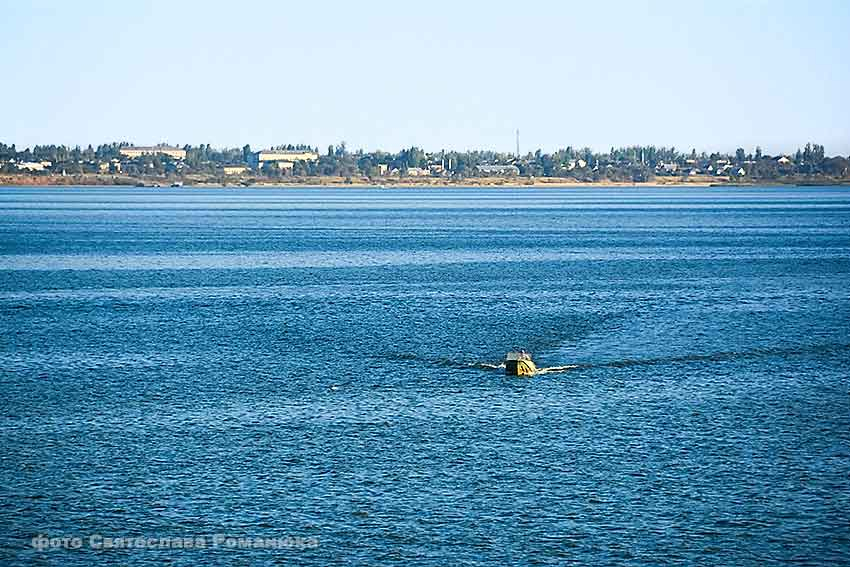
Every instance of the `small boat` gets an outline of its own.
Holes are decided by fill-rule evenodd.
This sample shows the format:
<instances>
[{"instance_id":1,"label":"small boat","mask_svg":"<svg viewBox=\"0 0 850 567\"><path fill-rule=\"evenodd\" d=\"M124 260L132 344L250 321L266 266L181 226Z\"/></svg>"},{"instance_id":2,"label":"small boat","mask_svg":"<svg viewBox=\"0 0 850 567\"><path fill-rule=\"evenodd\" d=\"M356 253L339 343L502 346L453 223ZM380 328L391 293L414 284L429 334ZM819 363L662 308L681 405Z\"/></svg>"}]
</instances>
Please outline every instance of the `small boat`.
<instances>
[{"instance_id":1,"label":"small boat","mask_svg":"<svg viewBox=\"0 0 850 567\"><path fill-rule=\"evenodd\" d=\"M536 374L538 370L529 353L524 350L512 351L507 353L505 359L505 369L506 375L517 376L532 376Z\"/></svg>"}]
</instances>

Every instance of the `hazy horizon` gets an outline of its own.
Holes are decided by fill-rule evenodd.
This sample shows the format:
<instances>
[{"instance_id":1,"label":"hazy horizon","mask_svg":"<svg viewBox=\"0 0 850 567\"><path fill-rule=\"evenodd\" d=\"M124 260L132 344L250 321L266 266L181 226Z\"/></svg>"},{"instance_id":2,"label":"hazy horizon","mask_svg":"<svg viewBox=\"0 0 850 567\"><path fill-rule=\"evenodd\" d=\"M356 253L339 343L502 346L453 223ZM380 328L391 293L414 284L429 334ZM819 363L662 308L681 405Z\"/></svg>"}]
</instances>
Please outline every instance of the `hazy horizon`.
<instances>
[{"instance_id":1,"label":"hazy horizon","mask_svg":"<svg viewBox=\"0 0 850 567\"><path fill-rule=\"evenodd\" d=\"M345 141L350 149L393 151L415 145L430 151L479 149L514 152L516 128L521 131L521 152L588 146L597 151L629 145L674 146L681 151L753 151L757 144L768 154L789 153L811 141L825 145L827 155L850 155L850 122L844 101L850 89L849 42L850 4L828 0L807 5L752 0L747 2L637 2L588 5L536 2L514 5L429 3L427 9L380 2L365 6L328 2L316 7L260 2L240 6L238 11L223 3L149 3L134 5L88 2L42 6L4 2L5 27L0 46L9 57L0 103L5 109L0 140L23 148L39 144L94 145L113 141L255 147L304 143L322 148Z\"/></svg>"}]
</instances>

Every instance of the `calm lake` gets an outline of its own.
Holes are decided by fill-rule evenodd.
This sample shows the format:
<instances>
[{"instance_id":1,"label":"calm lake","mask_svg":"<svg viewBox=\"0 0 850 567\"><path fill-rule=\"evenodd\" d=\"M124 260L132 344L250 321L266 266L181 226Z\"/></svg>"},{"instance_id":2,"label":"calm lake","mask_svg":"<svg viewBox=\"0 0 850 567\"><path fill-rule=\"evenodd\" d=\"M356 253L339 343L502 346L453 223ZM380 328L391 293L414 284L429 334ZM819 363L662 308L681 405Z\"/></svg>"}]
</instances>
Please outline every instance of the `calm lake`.
<instances>
[{"instance_id":1,"label":"calm lake","mask_svg":"<svg viewBox=\"0 0 850 567\"><path fill-rule=\"evenodd\" d=\"M13 188L0 188L0 564L88 565L98 561L129 565L257 564L344 565L620 564L745 565L848 563L850 554L850 188L748 188L255 189ZM567 371L526 378L506 377L497 364L514 347L526 347L541 367L572 365ZM177 538L199 538L204 545L178 549ZM102 549L107 538L129 538L119 549ZM38 537L78 539L44 544Z\"/></svg>"}]
</instances>

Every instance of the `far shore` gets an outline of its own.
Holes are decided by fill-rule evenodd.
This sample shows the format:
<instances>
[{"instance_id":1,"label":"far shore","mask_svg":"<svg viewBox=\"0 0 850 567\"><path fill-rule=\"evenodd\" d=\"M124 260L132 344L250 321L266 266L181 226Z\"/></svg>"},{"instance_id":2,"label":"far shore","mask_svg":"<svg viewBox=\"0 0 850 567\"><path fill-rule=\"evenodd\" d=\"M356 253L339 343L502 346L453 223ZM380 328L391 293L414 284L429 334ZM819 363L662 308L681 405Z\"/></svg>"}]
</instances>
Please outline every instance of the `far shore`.
<instances>
[{"instance_id":1,"label":"far shore","mask_svg":"<svg viewBox=\"0 0 850 567\"><path fill-rule=\"evenodd\" d=\"M709 187L721 186L734 187L767 186L850 186L850 179L823 178L744 181L740 179L732 180L726 176L657 177L649 181L613 181L609 180L591 181L568 178L542 177L473 177L458 179L439 177L290 177L273 179L245 177L239 178L226 178L196 175L181 178L167 177L133 177L118 175L90 174L69 175L0 174L0 186L55 186L110 186L211 188L216 187L319 187L323 186L336 187L361 186L390 188L395 187L567 187L575 188L592 187L653 187L676 186Z\"/></svg>"}]
</instances>

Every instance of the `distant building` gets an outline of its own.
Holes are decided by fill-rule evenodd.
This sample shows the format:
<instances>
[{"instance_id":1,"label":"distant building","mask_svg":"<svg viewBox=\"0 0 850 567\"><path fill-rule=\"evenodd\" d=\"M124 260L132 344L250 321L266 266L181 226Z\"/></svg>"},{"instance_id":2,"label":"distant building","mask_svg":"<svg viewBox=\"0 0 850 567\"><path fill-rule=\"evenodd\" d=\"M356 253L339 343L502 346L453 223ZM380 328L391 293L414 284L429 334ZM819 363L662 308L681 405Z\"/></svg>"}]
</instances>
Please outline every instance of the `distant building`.
<instances>
[{"instance_id":1,"label":"distant building","mask_svg":"<svg viewBox=\"0 0 850 567\"><path fill-rule=\"evenodd\" d=\"M781 157L777 159L777 163L781 164L782 165L787 165L791 163L790 159L784 156Z\"/></svg>"},{"instance_id":2,"label":"distant building","mask_svg":"<svg viewBox=\"0 0 850 567\"><path fill-rule=\"evenodd\" d=\"M266 164L274 164L283 169L291 169L296 161L305 161L307 162L316 161L320 158L318 153L310 150L263 150L253 154L253 166L260 169Z\"/></svg>"},{"instance_id":3,"label":"distant building","mask_svg":"<svg viewBox=\"0 0 850 567\"><path fill-rule=\"evenodd\" d=\"M408 167L407 172L407 176L414 177L428 176L431 173L428 169L416 167Z\"/></svg>"},{"instance_id":4,"label":"distant building","mask_svg":"<svg viewBox=\"0 0 850 567\"><path fill-rule=\"evenodd\" d=\"M476 165L476 171L480 174L491 176L514 176L519 175L519 169L513 165Z\"/></svg>"},{"instance_id":5,"label":"distant building","mask_svg":"<svg viewBox=\"0 0 850 567\"><path fill-rule=\"evenodd\" d=\"M113 159L109 161L98 162L97 165L98 172L102 174L115 173L121 173L121 162L117 159Z\"/></svg>"},{"instance_id":6,"label":"distant building","mask_svg":"<svg viewBox=\"0 0 850 567\"><path fill-rule=\"evenodd\" d=\"M133 159L146 155L165 155L175 159L182 160L186 159L186 151L180 148L164 145L144 147L128 147L120 148L119 152L122 156Z\"/></svg>"},{"instance_id":7,"label":"distant building","mask_svg":"<svg viewBox=\"0 0 850 567\"><path fill-rule=\"evenodd\" d=\"M745 176L746 174L746 172L743 167L742 167L737 170L737 176Z\"/></svg>"},{"instance_id":8,"label":"distant building","mask_svg":"<svg viewBox=\"0 0 850 567\"><path fill-rule=\"evenodd\" d=\"M242 165L224 165L222 169L225 176L235 176L240 175L248 171L249 167Z\"/></svg>"},{"instance_id":9,"label":"distant building","mask_svg":"<svg viewBox=\"0 0 850 567\"><path fill-rule=\"evenodd\" d=\"M21 162L16 164L17 170L25 170L33 172L38 172L43 171L47 168L52 167L52 162L48 161L42 161L38 162Z\"/></svg>"},{"instance_id":10,"label":"distant building","mask_svg":"<svg viewBox=\"0 0 850 567\"><path fill-rule=\"evenodd\" d=\"M386 164L377 164L375 167L377 170L378 175L383 176L387 174L388 170L388 165Z\"/></svg>"}]
</instances>

